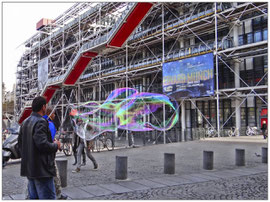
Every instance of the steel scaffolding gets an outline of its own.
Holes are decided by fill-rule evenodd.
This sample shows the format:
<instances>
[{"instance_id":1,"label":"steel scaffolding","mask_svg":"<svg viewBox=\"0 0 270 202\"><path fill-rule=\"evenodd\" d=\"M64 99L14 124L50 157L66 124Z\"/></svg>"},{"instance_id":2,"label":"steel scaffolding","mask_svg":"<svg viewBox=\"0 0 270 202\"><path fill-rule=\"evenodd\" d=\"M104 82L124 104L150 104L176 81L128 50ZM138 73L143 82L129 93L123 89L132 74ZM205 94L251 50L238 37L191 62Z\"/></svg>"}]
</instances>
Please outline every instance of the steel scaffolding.
<instances>
[{"instance_id":1,"label":"steel scaffolding","mask_svg":"<svg viewBox=\"0 0 270 202\"><path fill-rule=\"evenodd\" d=\"M251 97L261 100L262 104L267 106L267 86L268 66L265 67L262 77L251 86L240 72L240 66L248 60L268 55L267 50L268 42L266 37L260 40L254 39L245 44L239 44L239 36L247 33L239 34L239 30L243 29L255 19L261 18L267 21L268 7L267 2L229 3L213 2L209 3L165 2L154 3L143 13L137 11L141 3L126 3L116 2L112 3L77 3L58 17L49 25L44 27L24 43L26 49L17 67L16 104L15 111L19 121L23 113L28 111L25 116L31 112L31 100L36 96L45 94L51 96L51 102L57 109L60 127L64 124L70 105L80 105L86 101L93 100L102 103L113 90L120 87L134 87L140 92L147 92L162 93L162 65L167 62L179 60L213 52L215 57L215 96L200 98L184 98L179 100L179 111L184 114L186 102L190 102L192 108L196 109L198 114L203 117L203 121L212 128L216 130L219 136L230 119L235 115L239 118L239 113L242 105ZM195 103L201 101L215 101L216 119L215 125ZM48 79L46 85L42 88L38 88L38 65L43 59L48 59ZM230 99L235 104L235 108L225 120L220 121L220 100ZM228 73L234 77L234 85L229 88L221 86L220 80L223 76L222 72L226 68ZM144 120L152 119L161 124L167 118L165 105L160 116L146 116ZM82 58L89 58L85 63L85 68L78 75L78 79L71 79L76 75L74 71ZM141 18L134 27L127 21L133 16ZM187 126L187 120L183 120L183 115L178 128L184 130ZM120 40L121 34L130 29L127 40ZM161 133L164 143L166 143L166 132ZM242 127L239 119L234 125Z\"/></svg>"}]
</instances>

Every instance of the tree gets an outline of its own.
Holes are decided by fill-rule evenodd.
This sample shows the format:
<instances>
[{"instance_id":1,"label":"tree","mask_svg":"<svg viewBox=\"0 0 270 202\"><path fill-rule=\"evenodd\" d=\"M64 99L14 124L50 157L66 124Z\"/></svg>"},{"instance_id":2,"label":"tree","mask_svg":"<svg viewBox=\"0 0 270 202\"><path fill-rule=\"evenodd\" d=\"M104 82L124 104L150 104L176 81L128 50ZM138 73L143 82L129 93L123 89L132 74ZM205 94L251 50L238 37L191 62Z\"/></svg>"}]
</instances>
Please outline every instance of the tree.
<instances>
[{"instance_id":1,"label":"tree","mask_svg":"<svg viewBox=\"0 0 270 202\"><path fill-rule=\"evenodd\" d=\"M7 94L5 84L6 83L2 82L2 113L4 114L9 113L7 114L13 115L14 113L14 103L13 99L12 101L9 101L5 100L5 95Z\"/></svg>"}]
</instances>

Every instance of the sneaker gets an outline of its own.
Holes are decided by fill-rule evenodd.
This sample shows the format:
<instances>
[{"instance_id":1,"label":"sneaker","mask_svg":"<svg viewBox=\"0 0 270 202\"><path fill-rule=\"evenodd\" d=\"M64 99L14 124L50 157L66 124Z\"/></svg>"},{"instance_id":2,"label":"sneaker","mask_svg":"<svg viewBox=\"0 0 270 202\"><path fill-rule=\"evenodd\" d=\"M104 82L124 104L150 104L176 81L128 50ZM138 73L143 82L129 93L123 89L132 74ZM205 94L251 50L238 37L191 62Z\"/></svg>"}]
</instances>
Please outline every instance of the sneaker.
<instances>
[{"instance_id":1,"label":"sneaker","mask_svg":"<svg viewBox=\"0 0 270 202\"><path fill-rule=\"evenodd\" d=\"M59 200L65 200L69 197L63 194L62 193L58 199Z\"/></svg>"},{"instance_id":2,"label":"sneaker","mask_svg":"<svg viewBox=\"0 0 270 202\"><path fill-rule=\"evenodd\" d=\"M76 168L76 169L72 171L72 173L76 173L80 172L80 168Z\"/></svg>"},{"instance_id":3,"label":"sneaker","mask_svg":"<svg viewBox=\"0 0 270 202\"><path fill-rule=\"evenodd\" d=\"M95 164L94 167L94 169L98 169L98 164Z\"/></svg>"},{"instance_id":4,"label":"sneaker","mask_svg":"<svg viewBox=\"0 0 270 202\"><path fill-rule=\"evenodd\" d=\"M83 166L87 165L86 164L86 162L84 162L80 165Z\"/></svg>"}]
</instances>

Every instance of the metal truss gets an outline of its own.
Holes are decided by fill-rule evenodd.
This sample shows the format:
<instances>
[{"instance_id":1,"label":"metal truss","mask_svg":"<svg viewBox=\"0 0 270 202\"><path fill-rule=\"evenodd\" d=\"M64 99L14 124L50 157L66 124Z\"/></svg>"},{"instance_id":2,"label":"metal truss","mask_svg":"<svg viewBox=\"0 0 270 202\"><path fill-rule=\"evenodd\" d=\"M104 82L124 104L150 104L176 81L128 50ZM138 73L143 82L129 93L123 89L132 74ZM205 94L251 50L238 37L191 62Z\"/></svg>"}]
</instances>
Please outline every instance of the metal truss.
<instances>
[{"instance_id":1,"label":"metal truss","mask_svg":"<svg viewBox=\"0 0 270 202\"><path fill-rule=\"evenodd\" d=\"M266 55L268 43L266 40L245 45L235 44L233 37L233 30L243 22L261 16L267 16L267 3L259 2L235 4L231 3L209 3L203 2L197 3L168 2L164 3L155 3L149 15L145 17L139 27L129 38L124 47L117 49L111 47L99 53L98 57L94 58L72 90L72 96L78 97L72 103L70 99L64 99L63 93L71 87L62 86L51 102L55 105L59 105L59 98L63 99L61 104L62 110L61 120L63 124L65 111L70 104L80 104L89 100L94 100L101 103L105 100L101 96L102 91L106 96L114 89L120 87L137 87L134 81L138 80L146 92L154 92L158 93L162 86L160 81L163 63L187 58L213 52L216 59L217 81L218 85L218 65L225 65L246 87L227 89L217 89L214 96L204 99L220 101L218 99L238 99L243 97L241 103L221 127L217 127L218 133L241 105L246 101L247 97L256 96L267 105L267 101L263 99L264 93L258 93L257 90L265 91L267 87L259 84L267 75L268 71L255 86L251 86L229 65L231 61L241 61L245 59ZM126 3L115 2L113 3L78 3L56 18L53 24L40 30L24 44L27 49L18 66L17 74L16 109L18 115L25 102L34 98L40 91L37 86L37 74L38 62L47 56L49 60L49 79L65 74L67 66L71 64L83 45L88 42L98 40L110 32L120 15L120 11L126 7ZM195 101L203 98L185 99L179 100L180 106L188 99L192 104L202 114L204 119L209 122L196 105ZM159 123L165 119L165 109L161 117L150 116ZM214 34L215 38L207 40L202 39L206 34ZM228 32L220 37L218 33L228 28ZM186 41L194 40L192 44L185 45ZM161 85L159 89L154 88L157 83ZM219 103L216 110L219 111ZM145 120L151 118L146 116ZM111 84L113 88L108 88ZM216 128L210 123L211 127Z\"/></svg>"}]
</instances>

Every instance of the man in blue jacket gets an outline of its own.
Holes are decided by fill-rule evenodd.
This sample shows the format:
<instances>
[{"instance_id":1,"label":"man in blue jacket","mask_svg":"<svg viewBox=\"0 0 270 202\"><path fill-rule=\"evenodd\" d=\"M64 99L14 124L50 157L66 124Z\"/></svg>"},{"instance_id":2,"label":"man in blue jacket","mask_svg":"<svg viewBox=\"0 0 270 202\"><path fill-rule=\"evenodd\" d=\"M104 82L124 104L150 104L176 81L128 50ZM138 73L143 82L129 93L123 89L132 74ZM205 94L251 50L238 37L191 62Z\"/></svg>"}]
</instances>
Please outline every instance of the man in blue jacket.
<instances>
[{"instance_id":1,"label":"man in blue jacket","mask_svg":"<svg viewBox=\"0 0 270 202\"><path fill-rule=\"evenodd\" d=\"M52 107L50 106L49 105L46 109L46 115L42 116L47 120L48 120L50 132L51 132L51 136L53 140L54 140L56 132L57 131L55 126L53 122L53 121L55 118L55 112L54 112ZM55 186L56 194L57 199L67 199L67 196L62 194L61 185L61 181L59 173L57 166L55 166L56 172L56 176L54 178L54 182Z\"/></svg>"},{"instance_id":2,"label":"man in blue jacket","mask_svg":"<svg viewBox=\"0 0 270 202\"><path fill-rule=\"evenodd\" d=\"M53 142L49 128L49 122L43 118L45 114L47 105L46 100L44 97L39 96L34 99L32 103L32 114L22 123L19 134L18 141L19 148L21 156L21 176L25 176L28 180L29 199L56 199L55 187L54 184L53 177L56 176L55 163L55 155L57 150L61 148L60 142L58 141Z\"/></svg>"}]
</instances>

